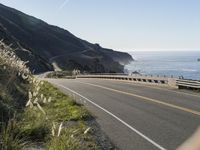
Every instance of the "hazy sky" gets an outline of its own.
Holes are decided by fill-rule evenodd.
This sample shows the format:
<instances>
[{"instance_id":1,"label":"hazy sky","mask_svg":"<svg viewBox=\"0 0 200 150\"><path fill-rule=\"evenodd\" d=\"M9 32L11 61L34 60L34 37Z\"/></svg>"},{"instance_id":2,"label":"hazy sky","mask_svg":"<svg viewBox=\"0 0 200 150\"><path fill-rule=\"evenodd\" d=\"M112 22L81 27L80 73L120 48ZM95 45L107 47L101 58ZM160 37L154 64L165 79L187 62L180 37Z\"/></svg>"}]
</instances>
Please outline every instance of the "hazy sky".
<instances>
[{"instance_id":1,"label":"hazy sky","mask_svg":"<svg viewBox=\"0 0 200 150\"><path fill-rule=\"evenodd\" d=\"M200 50L200 0L0 0L0 3L10 6L46 21L51 24L57 25L68 30L79 37L94 43L100 43L102 46L116 49L129 51L134 50Z\"/></svg>"}]
</instances>

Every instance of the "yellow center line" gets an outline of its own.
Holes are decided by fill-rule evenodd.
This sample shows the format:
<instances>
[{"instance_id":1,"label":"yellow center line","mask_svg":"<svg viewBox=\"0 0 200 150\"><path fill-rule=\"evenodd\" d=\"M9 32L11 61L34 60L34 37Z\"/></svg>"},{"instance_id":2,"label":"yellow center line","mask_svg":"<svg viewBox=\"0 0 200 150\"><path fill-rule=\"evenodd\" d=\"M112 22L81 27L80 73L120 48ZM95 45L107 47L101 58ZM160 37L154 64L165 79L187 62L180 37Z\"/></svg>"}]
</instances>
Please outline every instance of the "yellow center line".
<instances>
[{"instance_id":1,"label":"yellow center line","mask_svg":"<svg viewBox=\"0 0 200 150\"><path fill-rule=\"evenodd\" d=\"M200 112L198 111L193 110L188 108L183 107L168 103L154 99L139 95L131 93L130 93L123 91L118 90L111 88L110 88L103 86L90 83L85 82L75 81L83 84L85 84L97 87L111 91L119 93L126 95L127 95L139 98L145 100L143 101L148 101L159 104L172 108L180 110L188 113L192 113L192 114L200 116Z\"/></svg>"},{"instance_id":2,"label":"yellow center line","mask_svg":"<svg viewBox=\"0 0 200 150\"><path fill-rule=\"evenodd\" d=\"M100 80L109 81L107 80L111 81L115 81L125 84L130 85L134 85L142 87L152 88L153 89L157 89L165 91L173 92L173 93L182 94L195 97L200 97L200 95L188 93L187 92L175 91L174 90L174 88L170 88L166 86L161 85L157 85L153 86L149 84L146 84L146 85L143 83L136 83L124 80L109 79L98 79ZM170 89L165 89L168 88ZM162 87L159 87L160 86Z\"/></svg>"}]
</instances>

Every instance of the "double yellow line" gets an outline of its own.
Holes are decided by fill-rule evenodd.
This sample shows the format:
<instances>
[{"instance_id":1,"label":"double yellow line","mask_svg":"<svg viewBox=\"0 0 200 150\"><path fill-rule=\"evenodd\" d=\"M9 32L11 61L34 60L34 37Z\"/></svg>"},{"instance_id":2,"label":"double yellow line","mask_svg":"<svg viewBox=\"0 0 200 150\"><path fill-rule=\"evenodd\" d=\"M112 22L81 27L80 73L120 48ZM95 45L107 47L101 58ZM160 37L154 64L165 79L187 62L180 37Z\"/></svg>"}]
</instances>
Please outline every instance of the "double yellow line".
<instances>
[{"instance_id":1,"label":"double yellow line","mask_svg":"<svg viewBox=\"0 0 200 150\"><path fill-rule=\"evenodd\" d=\"M104 89L115 92L120 93L122 94L131 96L139 98L143 100L144 101L152 102L158 104L166 106L172 108L176 109L189 113L200 116L200 112L198 111L193 110L188 108L183 107L168 103L154 99L139 95L131 93L130 93L123 91L118 90L111 88L110 88L103 86L90 83L85 82L75 81L83 84L85 84L96 87Z\"/></svg>"}]
</instances>

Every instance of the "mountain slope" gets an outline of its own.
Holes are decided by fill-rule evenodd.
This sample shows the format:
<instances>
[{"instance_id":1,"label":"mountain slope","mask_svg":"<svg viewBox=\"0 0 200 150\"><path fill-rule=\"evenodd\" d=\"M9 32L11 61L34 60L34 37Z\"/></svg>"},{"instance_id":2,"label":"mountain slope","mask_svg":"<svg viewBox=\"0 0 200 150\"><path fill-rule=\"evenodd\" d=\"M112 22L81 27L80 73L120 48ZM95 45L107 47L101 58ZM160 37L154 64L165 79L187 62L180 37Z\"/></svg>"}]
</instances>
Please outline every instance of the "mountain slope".
<instances>
[{"instance_id":1,"label":"mountain slope","mask_svg":"<svg viewBox=\"0 0 200 150\"><path fill-rule=\"evenodd\" d=\"M97 44L92 44L75 36L68 31L58 27L50 25L41 20L23 13L14 9L10 8L0 4L0 39L4 39L7 44L12 43L16 49L16 53L21 59L25 61L29 61L28 66L37 73L46 71L53 70L56 65L58 68L70 70L76 68L87 71L94 72L123 72L123 65L127 64L134 59L127 53L118 52L108 49L103 48Z\"/></svg>"}]
</instances>

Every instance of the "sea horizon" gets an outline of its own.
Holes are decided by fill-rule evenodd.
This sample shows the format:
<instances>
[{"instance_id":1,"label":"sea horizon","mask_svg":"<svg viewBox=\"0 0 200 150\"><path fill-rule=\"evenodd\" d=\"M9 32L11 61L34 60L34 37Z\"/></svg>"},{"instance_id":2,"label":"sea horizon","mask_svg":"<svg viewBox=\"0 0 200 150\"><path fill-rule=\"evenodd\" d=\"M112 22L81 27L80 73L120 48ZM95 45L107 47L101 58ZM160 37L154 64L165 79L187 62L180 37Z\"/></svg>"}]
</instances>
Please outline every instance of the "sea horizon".
<instances>
[{"instance_id":1,"label":"sea horizon","mask_svg":"<svg viewBox=\"0 0 200 150\"><path fill-rule=\"evenodd\" d=\"M135 51L133 52L129 52L129 54L131 54L135 61L125 67L129 72L133 72L136 71L142 73L140 74L151 75L170 76L179 77L183 77L187 79L200 80L200 62L197 61L200 57L200 51L149 51Z\"/></svg>"}]
</instances>

